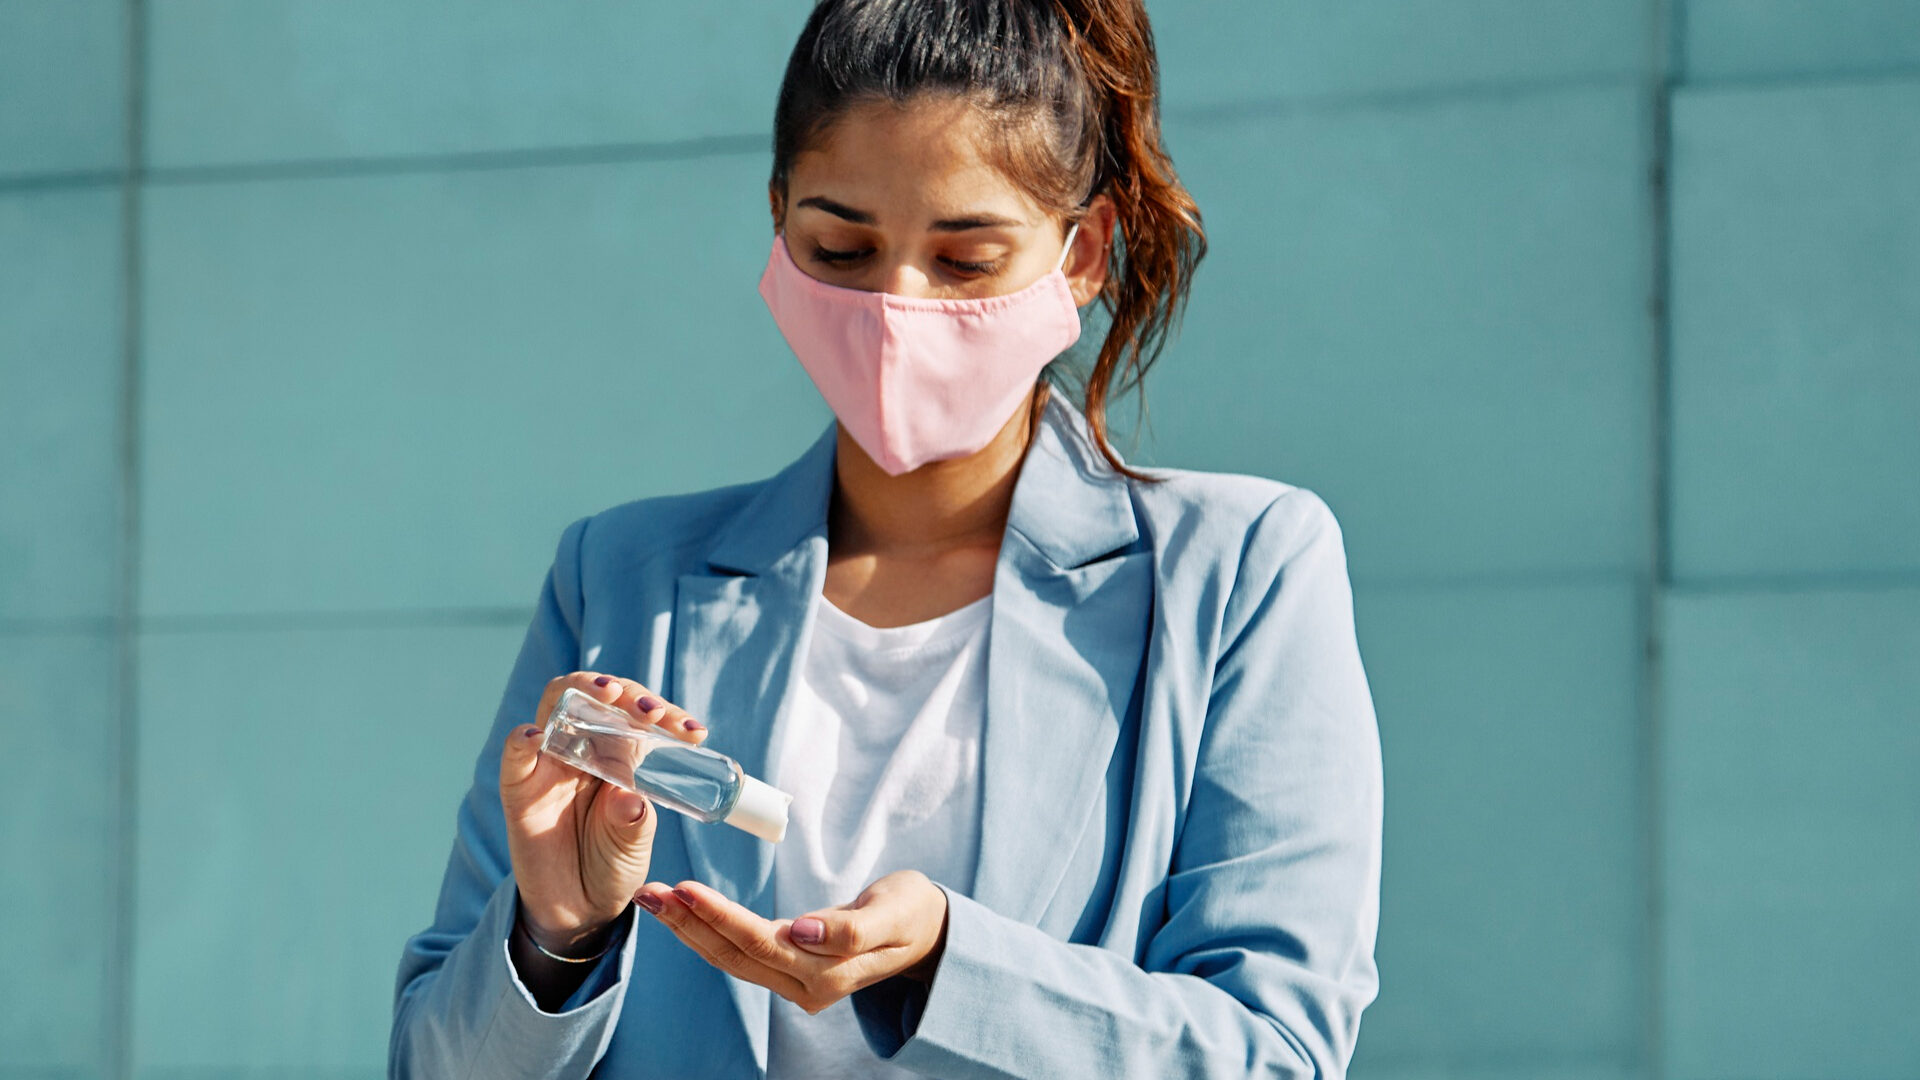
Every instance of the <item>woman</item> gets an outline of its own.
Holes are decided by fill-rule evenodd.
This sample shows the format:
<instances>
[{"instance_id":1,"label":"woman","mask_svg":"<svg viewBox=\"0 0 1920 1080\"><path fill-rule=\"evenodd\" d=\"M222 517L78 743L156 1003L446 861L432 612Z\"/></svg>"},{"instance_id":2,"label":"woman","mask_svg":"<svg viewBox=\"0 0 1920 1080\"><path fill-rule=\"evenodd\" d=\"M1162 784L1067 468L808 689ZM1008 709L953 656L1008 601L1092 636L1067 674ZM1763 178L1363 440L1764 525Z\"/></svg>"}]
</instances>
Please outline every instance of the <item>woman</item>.
<instances>
[{"instance_id":1,"label":"woman","mask_svg":"<svg viewBox=\"0 0 1920 1080\"><path fill-rule=\"evenodd\" d=\"M408 941L398 977L390 1070L395 1077L946 1076L1341 1077L1378 981L1375 963L1381 798L1378 734L1356 642L1338 524L1311 491L1256 477L1129 467L1107 444L1103 409L1116 379L1133 386L1157 354L1203 248L1198 215L1159 143L1152 35L1139 0L824 0L793 51L776 110L772 248L760 293L837 418L808 451L768 481L612 507L566 528L462 812L433 927ZM687 741L709 744L795 797L781 844L670 814L539 754L538 724L565 687L581 689ZM1078 408L1053 383L1055 364L1095 299L1110 315Z\"/></svg>"}]
</instances>

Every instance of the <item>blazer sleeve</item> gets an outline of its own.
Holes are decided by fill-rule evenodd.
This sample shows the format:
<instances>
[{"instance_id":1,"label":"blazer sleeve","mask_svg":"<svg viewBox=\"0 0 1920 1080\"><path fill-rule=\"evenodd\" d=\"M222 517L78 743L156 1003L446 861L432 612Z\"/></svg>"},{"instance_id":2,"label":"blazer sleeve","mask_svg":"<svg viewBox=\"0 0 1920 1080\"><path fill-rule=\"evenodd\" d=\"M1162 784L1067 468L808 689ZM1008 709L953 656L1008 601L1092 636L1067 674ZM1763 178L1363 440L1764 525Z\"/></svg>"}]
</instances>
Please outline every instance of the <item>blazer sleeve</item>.
<instances>
[{"instance_id":1,"label":"blazer sleeve","mask_svg":"<svg viewBox=\"0 0 1920 1080\"><path fill-rule=\"evenodd\" d=\"M604 1053L618 1019L633 961L632 904L622 918L617 951L612 949L557 1014L540 1010L512 967L506 945L520 902L511 866L498 787L499 760L508 730L531 719L547 681L578 667L580 626L579 549L587 521L582 518L565 529L488 738L475 766L472 784L459 807L456 833L431 927L411 937L404 945L396 982L388 1067L391 1080L546 1078L550 1080L584 1080Z\"/></svg>"},{"instance_id":2,"label":"blazer sleeve","mask_svg":"<svg viewBox=\"0 0 1920 1080\"><path fill-rule=\"evenodd\" d=\"M1093 1076L1342 1078L1352 1058L1362 1011L1377 995L1376 941L1382 817L1382 767L1376 718L1358 650L1341 531L1326 504L1310 490L1295 488L1275 499L1251 526L1225 613L1190 798L1165 883L1165 920L1145 943L1141 962L1099 946L1063 942L950 889L946 944L930 987L894 978L853 994L855 1012L871 1048L899 1065L939 1077Z\"/></svg>"}]
</instances>

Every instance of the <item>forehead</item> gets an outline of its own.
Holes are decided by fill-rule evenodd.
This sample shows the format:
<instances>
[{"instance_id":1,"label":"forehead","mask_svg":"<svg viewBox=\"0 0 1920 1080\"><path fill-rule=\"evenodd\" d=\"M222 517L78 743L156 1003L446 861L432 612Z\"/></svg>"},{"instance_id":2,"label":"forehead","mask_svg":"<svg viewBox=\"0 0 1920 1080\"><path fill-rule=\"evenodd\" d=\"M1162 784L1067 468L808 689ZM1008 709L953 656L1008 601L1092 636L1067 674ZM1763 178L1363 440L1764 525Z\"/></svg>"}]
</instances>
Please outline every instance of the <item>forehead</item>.
<instances>
[{"instance_id":1,"label":"forehead","mask_svg":"<svg viewBox=\"0 0 1920 1080\"><path fill-rule=\"evenodd\" d=\"M879 224L909 225L984 210L1036 224L1045 218L1044 210L990 158L992 120L979 109L951 96L919 97L907 103L876 102L856 104L839 115L794 157L787 195L793 203L814 194L874 214Z\"/></svg>"}]
</instances>

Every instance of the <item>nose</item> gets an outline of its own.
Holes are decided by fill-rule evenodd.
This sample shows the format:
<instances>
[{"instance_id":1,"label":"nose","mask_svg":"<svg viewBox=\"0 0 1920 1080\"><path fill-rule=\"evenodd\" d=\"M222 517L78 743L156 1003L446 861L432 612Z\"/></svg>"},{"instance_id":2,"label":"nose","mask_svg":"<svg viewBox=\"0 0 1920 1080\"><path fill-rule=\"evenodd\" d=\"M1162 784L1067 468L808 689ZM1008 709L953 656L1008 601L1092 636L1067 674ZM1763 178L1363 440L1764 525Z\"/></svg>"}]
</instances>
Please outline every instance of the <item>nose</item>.
<instances>
[{"instance_id":1,"label":"nose","mask_svg":"<svg viewBox=\"0 0 1920 1080\"><path fill-rule=\"evenodd\" d=\"M902 259L887 264L879 269L878 278L871 287L877 291L904 297L924 297L930 292L930 280L924 270L909 261Z\"/></svg>"}]
</instances>

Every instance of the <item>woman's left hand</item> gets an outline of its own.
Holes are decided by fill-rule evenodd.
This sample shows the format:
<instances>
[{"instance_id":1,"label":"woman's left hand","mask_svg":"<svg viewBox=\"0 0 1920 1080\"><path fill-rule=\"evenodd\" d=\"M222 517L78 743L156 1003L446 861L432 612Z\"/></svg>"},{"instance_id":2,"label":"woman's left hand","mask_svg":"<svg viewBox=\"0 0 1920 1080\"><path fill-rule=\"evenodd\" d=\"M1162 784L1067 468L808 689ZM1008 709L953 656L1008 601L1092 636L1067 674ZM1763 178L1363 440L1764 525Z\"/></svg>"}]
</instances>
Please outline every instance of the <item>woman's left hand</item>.
<instances>
[{"instance_id":1,"label":"woman's left hand","mask_svg":"<svg viewBox=\"0 0 1920 1080\"><path fill-rule=\"evenodd\" d=\"M769 920L700 883L689 880L673 887L651 881L634 895L637 902L710 963L735 977L764 986L814 1015L857 990L897 975L930 982L944 945L947 909L946 894L920 871L903 870L879 878L850 903L789 919Z\"/></svg>"}]
</instances>

